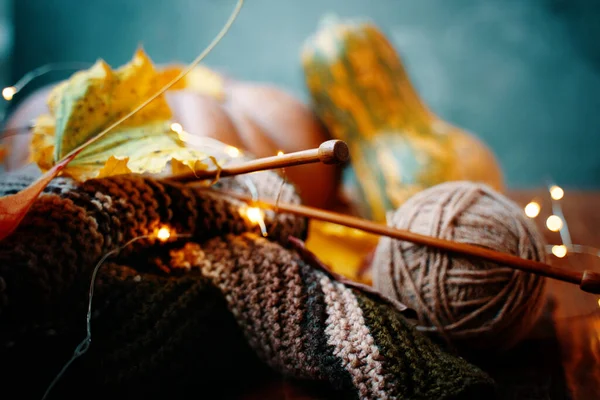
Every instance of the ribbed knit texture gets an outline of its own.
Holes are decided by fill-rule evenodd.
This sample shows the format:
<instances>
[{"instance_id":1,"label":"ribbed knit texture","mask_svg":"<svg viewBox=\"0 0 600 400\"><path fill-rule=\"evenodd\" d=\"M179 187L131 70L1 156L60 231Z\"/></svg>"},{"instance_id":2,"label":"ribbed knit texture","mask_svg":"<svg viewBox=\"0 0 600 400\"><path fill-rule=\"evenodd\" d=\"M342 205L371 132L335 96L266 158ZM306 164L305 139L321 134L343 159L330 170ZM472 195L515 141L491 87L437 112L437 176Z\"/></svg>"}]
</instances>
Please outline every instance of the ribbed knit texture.
<instances>
[{"instance_id":1,"label":"ribbed knit texture","mask_svg":"<svg viewBox=\"0 0 600 400\"><path fill-rule=\"evenodd\" d=\"M15 377L26 373L29 383L16 398L38 398L84 335L87 291L93 266L105 253L140 235L149 233L166 224L180 233L192 233L194 238L166 243L149 240L136 242L101 268L96 287L90 351L70 367L51 397L60 398L72 393L83 398L219 398L238 382L252 380L268 366L279 373L295 378L327 382L342 397L368 399L419 399L478 398L492 393L492 382L482 371L460 359L445 353L418 332L394 308L365 293L347 287L306 264L296 252L286 248L287 236L306 237L307 220L288 215L267 213L268 239L263 238L239 214L240 203L210 192L143 177L122 176L76 184L66 179L56 179L39 199L16 232L0 244L0 374L7 379L7 384L16 386ZM276 174L268 172L251 175L261 198L275 198L282 182ZM19 190L31 181L31 177L10 176L0 183L0 195ZM286 202L300 202L291 185L286 185L280 199ZM245 191L241 178L220 181L229 190Z\"/></svg>"}]
</instances>

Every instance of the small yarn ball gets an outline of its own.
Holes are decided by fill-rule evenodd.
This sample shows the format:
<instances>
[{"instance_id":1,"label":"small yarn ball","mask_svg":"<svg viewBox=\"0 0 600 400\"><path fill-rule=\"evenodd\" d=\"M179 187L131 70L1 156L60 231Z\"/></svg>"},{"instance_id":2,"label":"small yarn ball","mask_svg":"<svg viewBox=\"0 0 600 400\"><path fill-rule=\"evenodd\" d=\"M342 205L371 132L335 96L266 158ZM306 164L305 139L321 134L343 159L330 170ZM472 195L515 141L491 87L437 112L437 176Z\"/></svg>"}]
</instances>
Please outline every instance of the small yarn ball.
<instances>
[{"instance_id":1,"label":"small yarn ball","mask_svg":"<svg viewBox=\"0 0 600 400\"><path fill-rule=\"evenodd\" d=\"M373 259L372 269L374 286L381 292L398 300L415 310L418 315L417 329L450 342L455 348L468 350L493 349L506 349L514 345L530 331L543 310L545 281L543 277L484 260L458 255L428 247L388 238L381 238ZM440 184L414 195L398 209L388 214L388 225L426 235L478 246L540 261L545 260L545 244L542 236L532 222L515 203L485 185L461 181Z\"/></svg>"}]
</instances>

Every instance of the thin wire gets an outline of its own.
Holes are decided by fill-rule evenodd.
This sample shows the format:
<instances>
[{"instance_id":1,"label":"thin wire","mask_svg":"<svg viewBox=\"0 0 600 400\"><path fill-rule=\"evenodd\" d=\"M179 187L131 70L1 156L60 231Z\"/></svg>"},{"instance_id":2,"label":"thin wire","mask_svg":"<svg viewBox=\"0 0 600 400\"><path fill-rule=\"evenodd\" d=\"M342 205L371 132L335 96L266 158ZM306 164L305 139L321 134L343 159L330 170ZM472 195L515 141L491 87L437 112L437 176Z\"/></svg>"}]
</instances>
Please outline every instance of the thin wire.
<instances>
[{"instance_id":1,"label":"thin wire","mask_svg":"<svg viewBox=\"0 0 600 400\"><path fill-rule=\"evenodd\" d=\"M29 133L30 130L34 128L34 124L30 124L32 125L18 127L6 128L2 130L0 130L0 139L4 139L15 136Z\"/></svg>"},{"instance_id":2,"label":"thin wire","mask_svg":"<svg viewBox=\"0 0 600 400\"><path fill-rule=\"evenodd\" d=\"M87 141L69 153L63 158L67 158L82 151L84 148L98 140L107 133L138 112L164 93L190 72L216 46L229 30L239 13L245 0L238 0L232 13L224 26L219 33L198 57L184 70L175 78L144 102L133 110ZM154 237L154 235L144 235L132 239L124 245L105 254L96 265L93 271L89 290L88 309L86 317L86 336L82 342L77 346L70 360L66 363L58 374L48 387L41 400L46 399L52 389L64 374L68 368L77 358L86 353L89 348L91 341L91 314L94 291L95 280L99 269L107 258L121 251L126 247L138 240ZM186 235L176 235L176 237L192 236L188 234Z\"/></svg>"},{"instance_id":3,"label":"thin wire","mask_svg":"<svg viewBox=\"0 0 600 400\"><path fill-rule=\"evenodd\" d=\"M15 90L15 94L21 90L28 84L35 79L50 72L66 70L78 69L87 68L94 64L87 62L60 62L56 63L51 63L43 65L32 70L27 73L21 78L12 86Z\"/></svg>"},{"instance_id":4,"label":"thin wire","mask_svg":"<svg viewBox=\"0 0 600 400\"><path fill-rule=\"evenodd\" d=\"M126 247L135 242L142 239L151 238L153 235L143 235L134 238L127 242L123 245L110 251L103 255L94 268L92 274L88 295L88 304L86 318L86 336L80 344L76 347L72 356L64 366L48 387L42 399L45 400L54 386L64 374L68 368L74 361L88 350L91 342L91 314L95 282L98 271L107 258L120 252Z\"/></svg>"},{"instance_id":5,"label":"thin wire","mask_svg":"<svg viewBox=\"0 0 600 400\"><path fill-rule=\"evenodd\" d=\"M253 202L258 202L259 198L258 192L256 187L253 181L246 175L244 175L244 183L250 193Z\"/></svg>"},{"instance_id":6,"label":"thin wire","mask_svg":"<svg viewBox=\"0 0 600 400\"><path fill-rule=\"evenodd\" d=\"M591 246L574 244L564 245L567 250L567 254L571 253L572 254L585 254L600 257L600 249ZM548 254L553 254L552 250L555 245L546 245L546 250Z\"/></svg>"},{"instance_id":7,"label":"thin wire","mask_svg":"<svg viewBox=\"0 0 600 400\"><path fill-rule=\"evenodd\" d=\"M282 181L277 195L275 205L275 213L279 213L279 204L282 192L283 192L284 187L287 183L287 175L284 168L281 169L282 175Z\"/></svg>"},{"instance_id":8,"label":"thin wire","mask_svg":"<svg viewBox=\"0 0 600 400\"><path fill-rule=\"evenodd\" d=\"M221 40L226 34L239 14L245 0L238 0L232 13L223 28L203 52L193 60L191 64L176 77L148 99L126 115L115 122L98 134L93 136L84 143L66 155L63 159L66 159L80 152L88 146L100 139L107 133L122 123L141 110L164 93L182 79L200 63Z\"/></svg>"},{"instance_id":9,"label":"thin wire","mask_svg":"<svg viewBox=\"0 0 600 400\"><path fill-rule=\"evenodd\" d=\"M123 245L108 252L102 256L94 268L92 274L88 294L88 302L86 318L86 336L75 349L72 356L63 367L50 384L44 394L42 400L46 399L50 392L56 384L62 377L72 363L78 358L87 352L91 343L92 336L91 325L92 311L94 292L97 275L101 267L108 258L119 253L125 248L139 240L146 239L157 238L155 234L149 235L141 235L130 240ZM169 238L180 238L191 237L191 234L172 234Z\"/></svg>"},{"instance_id":10,"label":"thin wire","mask_svg":"<svg viewBox=\"0 0 600 400\"><path fill-rule=\"evenodd\" d=\"M274 212L275 213L273 226L271 227L271 231L274 232L279 223L279 217L278 219L279 209L279 205L282 193L283 193L284 188L288 181L287 179L288 179L287 175L285 172L285 168L282 168L282 181L276 198Z\"/></svg>"},{"instance_id":11,"label":"thin wire","mask_svg":"<svg viewBox=\"0 0 600 400\"><path fill-rule=\"evenodd\" d=\"M12 89L12 93L10 94L10 98L6 98L3 90L3 96L6 103L10 103L13 99L13 97L32 81L37 78L50 72L65 70L78 69L89 67L92 63L78 62L63 62L59 63L49 63L36 68L28 72L19 79L14 85L4 88L4 90L8 90ZM0 111L0 120L4 123L7 113L7 109L5 108Z\"/></svg>"}]
</instances>

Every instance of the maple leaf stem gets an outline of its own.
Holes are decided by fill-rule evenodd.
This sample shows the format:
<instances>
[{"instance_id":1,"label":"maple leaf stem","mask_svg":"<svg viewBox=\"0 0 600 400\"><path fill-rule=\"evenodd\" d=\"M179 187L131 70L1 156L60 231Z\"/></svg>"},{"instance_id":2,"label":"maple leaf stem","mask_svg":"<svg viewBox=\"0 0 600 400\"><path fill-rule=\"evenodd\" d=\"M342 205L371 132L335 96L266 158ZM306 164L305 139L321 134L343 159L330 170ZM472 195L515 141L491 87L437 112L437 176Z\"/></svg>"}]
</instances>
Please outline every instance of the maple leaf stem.
<instances>
[{"instance_id":1,"label":"maple leaf stem","mask_svg":"<svg viewBox=\"0 0 600 400\"><path fill-rule=\"evenodd\" d=\"M0 198L0 241L11 234L17 227L40 194L52 179L56 177L74 157L70 158L67 157L55 165L32 184L25 189L15 194L4 196Z\"/></svg>"},{"instance_id":2,"label":"maple leaf stem","mask_svg":"<svg viewBox=\"0 0 600 400\"><path fill-rule=\"evenodd\" d=\"M64 159L71 156L74 158L86 148L104 136L109 132L121 124L162 95L187 75L211 52L227 33L233 24L240 12L245 0L238 0L234 9L229 18L221 30L209 45L176 77L168 83L153 95L127 114L88 140L65 156Z\"/></svg>"},{"instance_id":3,"label":"maple leaf stem","mask_svg":"<svg viewBox=\"0 0 600 400\"><path fill-rule=\"evenodd\" d=\"M235 8L227 21L219 33L213 40L195 60L190 64L176 77L130 112L70 152L33 183L25 189L13 195L4 196L0 198L0 240L2 240L11 234L17 227L23 219L37 198L47 185L78 155L87 147L101 138L155 100L188 74L208 55L227 33L239 14L245 0L238 0Z\"/></svg>"}]
</instances>

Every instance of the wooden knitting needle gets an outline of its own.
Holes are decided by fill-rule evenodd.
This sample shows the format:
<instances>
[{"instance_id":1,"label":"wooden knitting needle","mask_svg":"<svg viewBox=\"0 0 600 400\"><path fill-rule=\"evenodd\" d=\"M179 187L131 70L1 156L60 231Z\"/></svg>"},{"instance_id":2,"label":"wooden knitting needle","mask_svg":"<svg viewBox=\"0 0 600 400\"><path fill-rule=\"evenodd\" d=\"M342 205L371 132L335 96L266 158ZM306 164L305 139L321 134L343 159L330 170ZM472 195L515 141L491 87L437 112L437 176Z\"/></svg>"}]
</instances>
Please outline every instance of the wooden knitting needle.
<instances>
[{"instance_id":1,"label":"wooden knitting needle","mask_svg":"<svg viewBox=\"0 0 600 400\"><path fill-rule=\"evenodd\" d=\"M359 218L306 206L280 203L276 204L268 201L254 201L250 198L236 193L227 192L226 194L239 200L262 208L278 210L296 215L341 225L372 233L464 255L477 257L531 273L571 283L578 284L583 291L591 293L600 294L600 274L589 270L579 272L557 267L537 261L525 259L517 256L476 246L423 235L377 223Z\"/></svg>"},{"instance_id":2,"label":"wooden knitting needle","mask_svg":"<svg viewBox=\"0 0 600 400\"><path fill-rule=\"evenodd\" d=\"M305 164L321 162L325 164L339 164L345 162L349 159L349 152L347 144L340 140L330 140L323 143L317 148L252 160L244 163L223 168L219 171L218 169L208 170L203 170L171 176L165 179L181 182L186 182L198 180L213 179L217 177L225 177L266 170L282 168Z\"/></svg>"}]
</instances>

